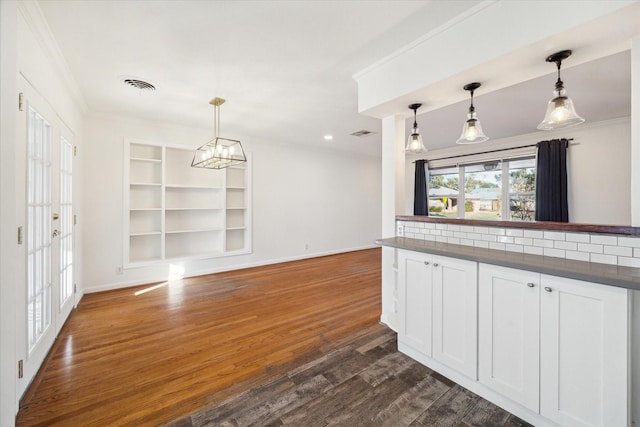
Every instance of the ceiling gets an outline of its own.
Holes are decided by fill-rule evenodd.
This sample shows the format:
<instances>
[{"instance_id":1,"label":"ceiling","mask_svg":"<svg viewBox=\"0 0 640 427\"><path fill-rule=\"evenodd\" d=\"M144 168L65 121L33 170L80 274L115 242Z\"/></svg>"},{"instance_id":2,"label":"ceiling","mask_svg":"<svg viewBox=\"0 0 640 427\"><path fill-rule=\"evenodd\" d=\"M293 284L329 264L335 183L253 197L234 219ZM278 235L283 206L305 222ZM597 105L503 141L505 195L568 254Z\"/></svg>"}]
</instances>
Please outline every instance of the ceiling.
<instances>
[{"instance_id":1,"label":"ceiling","mask_svg":"<svg viewBox=\"0 0 640 427\"><path fill-rule=\"evenodd\" d=\"M381 125L378 119L358 114L356 85L352 75L478 4L480 0L466 1L215 1L191 0L171 1L141 0L114 1L40 0L39 5L78 85L91 114L122 116L213 129L213 109L208 102L216 96L228 100L221 108L221 136L259 143L291 143L327 147L364 154L381 155ZM630 115L630 54L625 52L563 70L563 81L579 113L589 121ZM497 138L532 132L541 119L555 81L553 65L549 65L549 75L487 94L476 91L476 109L488 137ZM468 105L467 101L419 115L418 122L429 149L451 147L459 135ZM141 92L122 83L121 76L134 76L157 86L156 92ZM364 129L376 134L359 138L349 134ZM327 142L323 136L333 134L333 140ZM192 141L195 147L204 141Z\"/></svg>"}]
</instances>

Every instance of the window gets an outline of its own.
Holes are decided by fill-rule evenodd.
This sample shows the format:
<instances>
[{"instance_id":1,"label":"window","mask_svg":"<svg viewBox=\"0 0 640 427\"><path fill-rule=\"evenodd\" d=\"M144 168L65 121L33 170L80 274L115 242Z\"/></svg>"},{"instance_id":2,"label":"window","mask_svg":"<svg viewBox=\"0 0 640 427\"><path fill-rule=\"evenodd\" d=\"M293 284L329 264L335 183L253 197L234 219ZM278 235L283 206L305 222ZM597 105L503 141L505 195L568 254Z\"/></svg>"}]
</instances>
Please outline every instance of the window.
<instances>
[{"instance_id":1,"label":"window","mask_svg":"<svg viewBox=\"0 0 640 427\"><path fill-rule=\"evenodd\" d=\"M529 157L499 161L495 160L458 166L429 169L428 193L429 203L429 216L457 217L470 219L532 221L535 215L535 158ZM464 185L460 186L461 181Z\"/></svg>"}]
</instances>

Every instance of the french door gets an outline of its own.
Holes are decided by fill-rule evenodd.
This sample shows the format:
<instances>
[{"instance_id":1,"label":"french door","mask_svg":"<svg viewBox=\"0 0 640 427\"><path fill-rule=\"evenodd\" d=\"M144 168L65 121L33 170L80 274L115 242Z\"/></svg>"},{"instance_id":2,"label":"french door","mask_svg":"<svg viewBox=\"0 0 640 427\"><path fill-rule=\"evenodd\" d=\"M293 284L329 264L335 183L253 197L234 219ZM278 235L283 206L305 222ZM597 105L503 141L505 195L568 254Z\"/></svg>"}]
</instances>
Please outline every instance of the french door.
<instances>
[{"instance_id":1,"label":"french door","mask_svg":"<svg viewBox=\"0 0 640 427\"><path fill-rule=\"evenodd\" d=\"M74 305L74 273L73 252L74 248L73 211L73 157L72 134L49 105L24 78L19 77L19 90L22 94L22 107L18 114L16 180L18 199L16 205L18 217L22 219L21 246L22 253L20 271L24 272L23 283L18 294L18 316L17 353L22 369L22 377L18 379L17 398L21 397L37 372Z\"/></svg>"}]
</instances>

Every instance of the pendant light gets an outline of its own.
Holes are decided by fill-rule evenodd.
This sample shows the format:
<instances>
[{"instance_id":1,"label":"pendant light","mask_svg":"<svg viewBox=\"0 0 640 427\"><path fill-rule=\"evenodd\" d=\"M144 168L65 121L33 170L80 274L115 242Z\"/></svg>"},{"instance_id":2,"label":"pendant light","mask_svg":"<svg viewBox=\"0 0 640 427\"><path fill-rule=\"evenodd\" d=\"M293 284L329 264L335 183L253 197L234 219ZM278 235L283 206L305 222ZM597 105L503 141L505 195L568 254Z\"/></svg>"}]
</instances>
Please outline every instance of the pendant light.
<instances>
[{"instance_id":1,"label":"pendant light","mask_svg":"<svg viewBox=\"0 0 640 427\"><path fill-rule=\"evenodd\" d=\"M554 98L549 101L544 119L536 128L540 130L550 130L559 129L583 123L585 120L576 113L572 100L566 96L564 86L560 76L561 63L572 54L572 50L565 50L550 55L546 58L546 62L555 62L557 66L558 78L555 85Z\"/></svg>"},{"instance_id":2,"label":"pendant light","mask_svg":"<svg viewBox=\"0 0 640 427\"><path fill-rule=\"evenodd\" d=\"M411 135L408 137L407 144L405 150L406 153L418 154L427 151L425 147L417 125L417 109L421 107L422 104L417 103L409 105L409 109L413 110L414 114L414 121Z\"/></svg>"},{"instance_id":3,"label":"pendant light","mask_svg":"<svg viewBox=\"0 0 640 427\"><path fill-rule=\"evenodd\" d=\"M477 119L473 102L474 91L480 87L482 83L474 82L475 83L470 83L464 86L464 89L470 92L471 101L468 114L467 119L463 125L462 134L456 142L458 144L471 144L480 143L488 140L489 139L483 132L479 119Z\"/></svg>"},{"instance_id":4,"label":"pendant light","mask_svg":"<svg viewBox=\"0 0 640 427\"><path fill-rule=\"evenodd\" d=\"M222 169L240 163L246 162L246 156L240 141L223 138L219 137L220 121L220 115L219 108L226 100L217 97L210 101L210 104L214 106L214 139L196 149L191 165L193 167L216 169Z\"/></svg>"}]
</instances>

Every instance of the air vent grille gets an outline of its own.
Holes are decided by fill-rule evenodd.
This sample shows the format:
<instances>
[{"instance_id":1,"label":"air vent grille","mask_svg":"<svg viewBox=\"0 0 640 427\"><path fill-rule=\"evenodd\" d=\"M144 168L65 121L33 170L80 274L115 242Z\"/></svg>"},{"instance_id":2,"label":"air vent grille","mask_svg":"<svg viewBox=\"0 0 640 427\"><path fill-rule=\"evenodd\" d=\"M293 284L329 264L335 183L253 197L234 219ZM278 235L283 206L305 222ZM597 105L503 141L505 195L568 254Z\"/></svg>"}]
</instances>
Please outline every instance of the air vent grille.
<instances>
[{"instance_id":1,"label":"air vent grille","mask_svg":"<svg viewBox=\"0 0 640 427\"><path fill-rule=\"evenodd\" d=\"M127 85L141 91L154 91L156 90L155 86L150 83L147 82L139 79L128 77L124 77L123 79L122 77L122 82Z\"/></svg>"},{"instance_id":2,"label":"air vent grille","mask_svg":"<svg viewBox=\"0 0 640 427\"><path fill-rule=\"evenodd\" d=\"M358 137L365 137L376 133L371 131L365 130L364 129L362 130L356 131L350 134L350 135Z\"/></svg>"}]
</instances>

